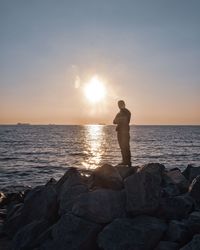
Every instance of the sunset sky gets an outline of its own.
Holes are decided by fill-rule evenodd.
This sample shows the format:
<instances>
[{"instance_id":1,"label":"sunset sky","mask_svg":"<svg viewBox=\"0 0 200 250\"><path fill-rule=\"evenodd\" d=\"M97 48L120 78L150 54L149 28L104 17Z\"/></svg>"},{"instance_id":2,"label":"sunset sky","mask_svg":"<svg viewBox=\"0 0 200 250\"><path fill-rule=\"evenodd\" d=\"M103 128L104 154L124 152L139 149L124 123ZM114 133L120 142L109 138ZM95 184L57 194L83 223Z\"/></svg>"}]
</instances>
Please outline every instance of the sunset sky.
<instances>
[{"instance_id":1,"label":"sunset sky","mask_svg":"<svg viewBox=\"0 0 200 250\"><path fill-rule=\"evenodd\" d=\"M28 122L34 124L75 124L104 123L111 124L115 114L118 110L116 103L119 99L124 99L127 104L127 108L132 112L132 124L200 124L200 0L54 0L0 0L0 124L11 124L19 122ZM86 85L97 78L106 93L98 102L94 102L85 92Z\"/></svg>"}]
</instances>

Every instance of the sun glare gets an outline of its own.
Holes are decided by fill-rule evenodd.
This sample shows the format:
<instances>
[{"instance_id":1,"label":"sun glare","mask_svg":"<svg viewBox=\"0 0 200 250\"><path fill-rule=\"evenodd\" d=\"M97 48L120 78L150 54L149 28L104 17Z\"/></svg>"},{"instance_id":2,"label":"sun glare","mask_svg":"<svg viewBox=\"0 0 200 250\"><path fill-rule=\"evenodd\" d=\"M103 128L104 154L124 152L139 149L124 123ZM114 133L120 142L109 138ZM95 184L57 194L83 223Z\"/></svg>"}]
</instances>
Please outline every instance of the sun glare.
<instances>
[{"instance_id":1,"label":"sun glare","mask_svg":"<svg viewBox=\"0 0 200 250\"><path fill-rule=\"evenodd\" d=\"M84 89L84 93L86 97L90 102L95 103L102 101L105 98L106 94L106 89L104 83L97 77L99 76L93 76L89 82L86 85Z\"/></svg>"}]
</instances>

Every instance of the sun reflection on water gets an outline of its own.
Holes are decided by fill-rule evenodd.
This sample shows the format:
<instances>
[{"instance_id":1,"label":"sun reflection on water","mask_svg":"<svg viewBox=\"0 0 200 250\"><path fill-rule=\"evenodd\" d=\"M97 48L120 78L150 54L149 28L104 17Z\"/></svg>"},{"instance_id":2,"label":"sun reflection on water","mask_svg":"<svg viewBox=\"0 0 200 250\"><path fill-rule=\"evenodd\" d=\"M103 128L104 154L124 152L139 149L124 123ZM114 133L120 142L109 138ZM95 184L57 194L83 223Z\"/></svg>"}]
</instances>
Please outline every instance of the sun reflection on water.
<instances>
[{"instance_id":1,"label":"sun reflection on water","mask_svg":"<svg viewBox=\"0 0 200 250\"><path fill-rule=\"evenodd\" d=\"M86 160L82 162L82 165L87 169L94 169L99 166L102 160L102 156L104 152L104 144L103 127L105 126L99 125L87 125L85 130L86 135L85 136L86 139L85 142L86 151L88 156Z\"/></svg>"}]
</instances>

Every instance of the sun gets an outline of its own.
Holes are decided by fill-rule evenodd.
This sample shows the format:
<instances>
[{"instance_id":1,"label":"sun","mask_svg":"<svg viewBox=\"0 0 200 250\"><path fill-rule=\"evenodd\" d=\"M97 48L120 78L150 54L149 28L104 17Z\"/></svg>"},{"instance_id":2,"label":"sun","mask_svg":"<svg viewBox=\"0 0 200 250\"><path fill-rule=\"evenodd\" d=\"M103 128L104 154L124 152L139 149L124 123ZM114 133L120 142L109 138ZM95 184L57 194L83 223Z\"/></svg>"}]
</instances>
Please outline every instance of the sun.
<instances>
[{"instance_id":1,"label":"sun","mask_svg":"<svg viewBox=\"0 0 200 250\"><path fill-rule=\"evenodd\" d=\"M84 93L87 99L92 103L96 103L102 101L106 96L106 91L105 84L100 80L98 76L93 76L89 82L85 85L84 89Z\"/></svg>"}]
</instances>

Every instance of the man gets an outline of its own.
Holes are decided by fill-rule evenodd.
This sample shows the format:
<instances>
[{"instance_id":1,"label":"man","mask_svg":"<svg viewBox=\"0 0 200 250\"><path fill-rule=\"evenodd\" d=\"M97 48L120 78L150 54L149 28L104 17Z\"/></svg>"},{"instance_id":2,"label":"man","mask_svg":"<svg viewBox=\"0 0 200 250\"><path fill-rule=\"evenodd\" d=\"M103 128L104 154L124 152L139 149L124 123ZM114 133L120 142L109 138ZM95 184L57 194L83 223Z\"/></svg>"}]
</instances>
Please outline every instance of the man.
<instances>
[{"instance_id":1,"label":"man","mask_svg":"<svg viewBox=\"0 0 200 250\"><path fill-rule=\"evenodd\" d=\"M130 130L129 125L131 117L131 113L130 112L125 106L125 102L123 100L119 100L121 101L118 101L118 106L120 110L120 112L118 113L113 121L113 124L117 124L117 127L116 127L118 142L121 150L122 156L122 163L119 165L126 165L131 166L131 157L129 141L130 141L130 137L129 130Z\"/></svg>"}]
</instances>

